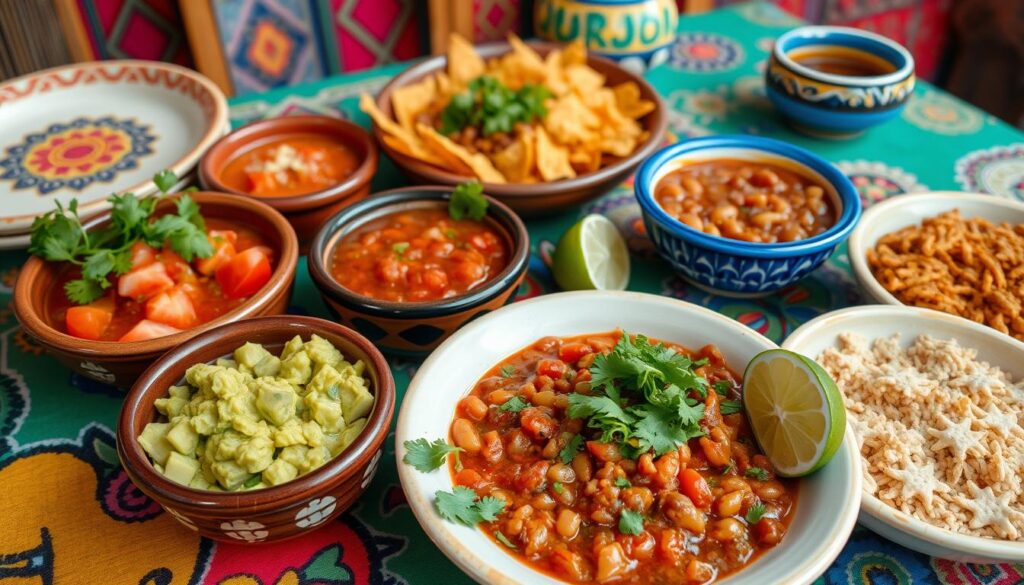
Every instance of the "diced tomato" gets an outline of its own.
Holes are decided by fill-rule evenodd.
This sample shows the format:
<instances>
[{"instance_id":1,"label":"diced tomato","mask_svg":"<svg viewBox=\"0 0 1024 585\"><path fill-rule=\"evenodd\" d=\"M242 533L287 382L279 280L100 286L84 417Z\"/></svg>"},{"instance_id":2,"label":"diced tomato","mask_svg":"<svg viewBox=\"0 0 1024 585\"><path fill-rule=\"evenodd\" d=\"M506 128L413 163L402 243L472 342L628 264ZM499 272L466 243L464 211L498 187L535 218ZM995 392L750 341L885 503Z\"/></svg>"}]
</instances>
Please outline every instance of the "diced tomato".
<instances>
[{"instance_id":1,"label":"diced tomato","mask_svg":"<svg viewBox=\"0 0 1024 585\"><path fill-rule=\"evenodd\" d=\"M259 246L252 246L244 249L247 250L253 249L259 251L263 253L272 264L274 257L274 251L270 247L261 245Z\"/></svg>"},{"instance_id":2,"label":"diced tomato","mask_svg":"<svg viewBox=\"0 0 1024 585\"><path fill-rule=\"evenodd\" d=\"M146 305L146 318L167 325L180 329L186 329L194 325L197 321L197 317L193 303L188 294L180 287L176 287L169 290L162 292L148 301Z\"/></svg>"},{"instance_id":3,"label":"diced tomato","mask_svg":"<svg viewBox=\"0 0 1024 585\"><path fill-rule=\"evenodd\" d=\"M169 246L165 246L159 256L166 269L169 276L176 282L192 281L195 276L191 267L182 257L172 250Z\"/></svg>"},{"instance_id":4,"label":"diced tomato","mask_svg":"<svg viewBox=\"0 0 1024 585\"><path fill-rule=\"evenodd\" d=\"M605 443L597 441L587 441L586 444L588 451L601 462L616 462L622 459L620 451L617 445L612 443Z\"/></svg>"},{"instance_id":5,"label":"diced tomato","mask_svg":"<svg viewBox=\"0 0 1024 585\"><path fill-rule=\"evenodd\" d=\"M100 339L112 320L115 307L114 301L109 298L103 298L87 305L75 306L68 309L65 318L67 330L70 335L83 339L96 340Z\"/></svg>"},{"instance_id":6,"label":"diced tomato","mask_svg":"<svg viewBox=\"0 0 1024 585\"><path fill-rule=\"evenodd\" d=\"M131 265L132 269L140 268L153 263L156 259L157 250L141 241L137 241L132 246L130 251L131 257Z\"/></svg>"},{"instance_id":7,"label":"diced tomato","mask_svg":"<svg viewBox=\"0 0 1024 585\"><path fill-rule=\"evenodd\" d=\"M230 239L226 237L218 239L213 236L212 231L209 238L214 250L214 254L207 258L201 258L196 260L196 268L201 274L209 276L213 274L221 267L228 263L237 253L234 243ZM234 239L238 239L236 234Z\"/></svg>"},{"instance_id":8,"label":"diced tomato","mask_svg":"<svg viewBox=\"0 0 1024 585\"><path fill-rule=\"evenodd\" d=\"M263 247L257 246L245 250L239 253L228 263L216 270L216 279L225 295L229 298L241 298L249 296L257 292L269 281L271 274L270 260Z\"/></svg>"},{"instance_id":9,"label":"diced tomato","mask_svg":"<svg viewBox=\"0 0 1024 585\"><path fill-rule=\"evenodd\" d=\"M559 349L559 359L572 365L586 355L592 353L591 347L585 343L575 342L561 345Z\"/></svg>"},{"instance_id":10,"label":"diced tomato","mask_svg":"<svg viewBox=\"0 0 1024 585\"><path fill-rule=\"evenodd\" d=\"M565 365L562 361L545 359L546 360L540 360L537 367L537 374L547 376L553 379L561 379L564 375L565 369Z\"/></svg>"},{"instance_id":11,"label":"diced tomato","mask_svg":"<svg viewBox=\"0 0 1024 585\"><path fill-rule=\"evenodd\" d=\"M174 281L169 275L164 263L154 263L144 267L133 270L119 277L117 290L119 295L134 299L144 299L154 295L175 285Z\"/></svg>"},{"instance_id":12,"label":"diced tomato","mask_svg":"<svg viewBox=\"0 0 1024 585\"><path fill-rule=\"evenodd\" d=\"M169 335L180 332L181 330L171 326L146 319L144 319L137 324L123 336L118 341L123 342L144 341Z\"/></svg>"},{"instance_id":13,"label":"diced tomato","mask_svg":"<svg viewBox=\"0 0 1024 585\"><path fill-rule=\"evenodd\" d=\"M222 240L234 245L238 242L238 233L233 230L209 230L208 236L211 241L211 244L215 244Z\"/></svg>"},{"instance_id":14,"label":"diced tomato","mask_svg":"<svg viewBox=\"0 0 1024 585\"><path fill-rule=\"evenodd\" d=\"M681 491L698 507L705 508L711 504L712 500L712 493L710 487L707 482L701 474L692 468L686 468L680 474Z\"/></svg>"}]
</instances>

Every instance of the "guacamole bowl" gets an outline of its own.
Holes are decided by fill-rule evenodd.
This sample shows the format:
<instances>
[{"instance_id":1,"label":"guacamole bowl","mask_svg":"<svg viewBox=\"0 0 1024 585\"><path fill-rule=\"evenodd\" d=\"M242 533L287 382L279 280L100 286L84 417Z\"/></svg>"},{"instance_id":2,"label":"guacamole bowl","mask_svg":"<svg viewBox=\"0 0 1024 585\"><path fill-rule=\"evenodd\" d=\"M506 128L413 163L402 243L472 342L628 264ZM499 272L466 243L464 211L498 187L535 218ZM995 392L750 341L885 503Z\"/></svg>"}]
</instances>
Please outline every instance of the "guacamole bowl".
<instances>
[{"instance_id":1,"label":"guacamole bowl","mask_svg":"<svg viewBox=\"0 0 1024 585\"><path fill-rule=\"evenodd\" d=\"M117 428L117 451L127 474L139 489L157 502L184 526L208 538L245 544L277 541L299 536L331 521L347 509L363 492L374 478L392 418L396 399L394 381L383 356L366 338L346 327L319 318L292 316L274 316L235 322L204 332L175 348L153 363L140 377L127 395ZM186 486L167 477L151 461L139 438L146 426L160 418L155 401L168 396L169 387L181 384L187 370L195 364L210 363L229 356L233 350L249 342L260 345L276 355L296 335L307 341L314 335L323 338L340 351L345 360L351 363L362 361L365 366L361 373L374 397L365 426L348 446L322 464L288 481L267 487L232 491L215 491Z\"/></svg>"}]
</instances>

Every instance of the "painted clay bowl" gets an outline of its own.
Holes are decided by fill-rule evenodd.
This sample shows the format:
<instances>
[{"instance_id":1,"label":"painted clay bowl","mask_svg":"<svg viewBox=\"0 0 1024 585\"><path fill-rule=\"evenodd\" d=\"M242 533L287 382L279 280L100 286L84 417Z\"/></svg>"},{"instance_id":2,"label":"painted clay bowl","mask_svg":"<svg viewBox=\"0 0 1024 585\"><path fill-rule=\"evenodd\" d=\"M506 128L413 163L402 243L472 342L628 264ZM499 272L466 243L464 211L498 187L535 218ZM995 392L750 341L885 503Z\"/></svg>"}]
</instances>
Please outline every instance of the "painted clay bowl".
<instances>
[{"instance_id":1,"label":"painted clay bowl","mask_svg":"<svg viewBox=\"0 0 1024 585\"><path fill-rule=\"evenodd\" d=\"M153 174L168 168L183 178L193 170L203 153L229 130L226 97L211 80L192 70L171 64L150 61L116 60L75 64L49 69L0 83L0 178L0 236L27 233L35 216L53 209L54 198L65 205L77 198L82 217L109 209L109 193L132 192L141 197L157 192Z\"/></svg>"},{"instance_id":2,"label":"painted clay bowl","mask_svg":"<svg viewBox=\"0 0 1024 585\"><path fill-rule=\"evenodd\" d=\"M127 395L117 428L117 451L126 472L136 485L182 524L206 537L224 541L251 543L274 541L300 536L331 521L347 509L364 491L376 472L393 415L396 397L393 378L383 356L367 339L350 329L323 319L285 315L234 322L206 331L168 352L145 371ZM341 351L346 359L363 361L376 400L364 430L348 448L322 466L289 482L264 489L231 493L192 489L167 479L153 467L137 439L146 425L159 417L153 401L166 395L169 387L179 383L190 365L211 361L227 355L246 342L258 343L275 352L296 334L306 340L313 334L325 338Z\"/></svg>"},{"instance_id":3,"label":"painted clay bowl","mask_svg":"<svg viewBox=\"0 0 1024 585\"><path fill-rule=\"evenodd\" d=\"M335 248L344 236L369 221L402 210L446 206L451 190L448 186L402 188L382 192L343 210L326 222L314 239L308 258L309 271L326 304L339 320L357 330L386 352L400 355L421 356L429 352L462 325L507 303L517 290L526 272L529 259L529 237L521 220L509 208L490 197L486 221L504 237L510 254L509 264L495 277L467 293L437 301L405 302L383 301L359 294L345 288L332 277L330 267Z\"/></svg>"},{"instance_id":4,"label":"painted clay bowl","mask_svg":"<svg viewBox=\"0 0 1024 585\"><path fill-rule=\"evenodd\" d=\"M344 207L366 197L370 188L370 181L376 172L379 158L377 145L365 129L348 121L325 116L289 116L260 121L242 127L221 139L206 153L199 166L199 178L203 187L210 190L254 197L283 213L298 234L301 250L305 252L314 235L324 221ZM300 195L275 197L267 196L254 196L230 186L222 180L222 173L227 165L241 155L268 142L284 138L309 136L329 138L347 146L356 156L359 161L355 171L343 181L327 189Z\"/></svg>"},{"instance_id":5,"label":"painted clay bowl","mask_svg":"<svg viewBox=\"0 0 1024 585\"><path fill-rule=\"evenodd\" d=\"M142 371L165 352L203 332L222 324L252 317L284 313L290 296L298 257L298 246L295 232L281 214L263 203L235 195L197 191L190 196L200 205L204 217L225 219L243 224L259 233L275 252L276 263L269 282L242 305L214 320L180 333L145 341L133 342L95 341L78 338L65 333L56 323L48 307L49 290L61 279L65 266L32 256L22 268L15 287L14 302L15 314L26 333L56 359L83 376L122 388L128 388ZM109 213L85 222L86 230L92 230L109 224ZM170 208L172 201L161 202L157 212Z\"/></svg>"},{"instance_id":6,"label":"painted clay bowl","mask_svg":"<svg viewBox=\"0 0 1024 585\"><path fill-rule=\"evenodd\" d=\"M587 65L605 77L607 86L633 81L639 88L642 99L654 102L657 108L638 121L650 135L631 155L591 173L584 174L571 179L540 183L510 183L506 184L484 183L484 191L524 216L547 214L574 206L606 193L629 177L643 160L656 150L660 144L667 125L666 109L657 92L641 77L604 58L588 54ZM422 184L456 185L471 178L441 169L398 152L382 141L383 132L375 123L372 130L383 150L412 182ZM439 72L448 65L444 55L428 59L410 67L387 84L376 97L377 106L386 116L393 117L391 99L394 90ZM497 57L510 51L510 47L506 42L477 45L475 50L484 60ZM547 43L531 42L527 43L543 57L561 45Z\"/></svg>"}]
</instances>

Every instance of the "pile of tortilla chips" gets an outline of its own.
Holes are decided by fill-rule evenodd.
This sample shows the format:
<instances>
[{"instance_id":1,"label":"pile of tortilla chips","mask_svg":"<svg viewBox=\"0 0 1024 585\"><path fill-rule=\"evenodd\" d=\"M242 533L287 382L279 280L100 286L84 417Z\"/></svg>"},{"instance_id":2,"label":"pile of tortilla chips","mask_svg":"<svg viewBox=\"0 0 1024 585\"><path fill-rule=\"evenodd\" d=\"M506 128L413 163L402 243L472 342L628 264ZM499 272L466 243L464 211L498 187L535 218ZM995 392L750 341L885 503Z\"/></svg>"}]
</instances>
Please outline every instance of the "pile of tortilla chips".
<instances>
[{"instance_id":1,"label":"pile of tortilla chips","mask_svg":"<svg viewBox=\"0 0 1024 585\"><path fill-rule=\"evenodd\" d=\"M586 65L586 51L579 40L543 58L516 36L510 35L511 52L485 62L464 37L453 35L449 43L447 70L395 90L391 97L395 120L383 114L369 95L361 96L360 106L383 131L383 141L395 151L455 173L494 183L530 183L560 180L595 171L630 154L649 137L638 120L656 108L654 102L641 99L639 87L633 81L607 88L604 76ZM453 96L467 91L469 82L483 75L491 76L514 91L529 83L543 85L554 96L547 101L547 116L530 124L518 124L508 147L488 155L456 142L438 132L437 123L429 124L423 121L436 120Z\"/></svg>"}]
</instances>

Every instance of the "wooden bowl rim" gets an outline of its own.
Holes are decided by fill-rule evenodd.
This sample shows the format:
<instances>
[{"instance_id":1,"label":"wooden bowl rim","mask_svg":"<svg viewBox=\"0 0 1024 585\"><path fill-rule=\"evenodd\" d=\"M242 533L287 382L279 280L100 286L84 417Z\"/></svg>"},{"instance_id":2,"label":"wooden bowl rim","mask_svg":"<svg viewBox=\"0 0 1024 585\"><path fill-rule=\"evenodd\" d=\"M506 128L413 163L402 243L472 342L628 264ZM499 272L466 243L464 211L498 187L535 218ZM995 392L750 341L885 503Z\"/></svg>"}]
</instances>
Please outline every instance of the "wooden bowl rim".
<instances>
[{"instance_id":1,"label":"wooden bowl rim","mask_svg":"<svg viewBox=\"0 0 1024 585\"><path fill-rule=\"evenodd\" d=\"M530 252L530 240L526 226L514 211L498 200L485 194L489 204L486 216L493 220L492 224L504 232L513 244L508 264L503 270L477 288L453 297L431 301L403 302L386 301L356 293L346 288L336 281L326 266L330 259L328 247L334 235L346 225L359 220L364 214L414 201L446 201L453 187L440 185L417 185L381 191L344 209L325 221L311 243L307 261L309 273L316 287L334 301L370 315L395 319L423 319L444 317L466 311L489 301L520 281L520 277L528 268Z\"/></svg>"},{"instance_id":2,"label":"wooden bowl rim","mask_svg":"<svg viewBox=\"0 0 1024 585\"><path fill-rule=\"evenodd\" d=\"M306 115L302 116L287 116L254 121L231 132L220 139L204 154L198 169L199 180L203 187L215 191L233 194L255 199L285 213L304 211L323 206L356 193L370 182L376 172L379 161L379 150L376 142L366 129L348 120L326 116ZM235 152L255 141L276 135L289 133L331 136L351 147L354 143L363 154L361 162L354 172L343 181L326 189L305 194L285 196L256 196L230 187L221 180L220 174ZM221 164L214 166L217 158L222 159Z\"/></svg>"},{"instance_id":3,"label":"wooden bowl rim","mask_svg":"<svg viewBox=\"0 0 1024 585\"><path fill-rule=\"evenodd\" d=\"M640 120L650 119L646 125L641 122L649 132L648 139L642 143L628 156L612 164L574 178L538 183L501 183L483 182L485 192L501 198L540 198L568 192L586 190L611 179L638 165L660 145L667 126L666 108L659 94L646 80L611 60L587 51L587 65L598 71L616 70L638 86L642 97L655 102L655 109ZM385 133L376 123L372 122L373 133L380 146L398 166L425 178L427 183L457 184L473 178L453 173L395 151L381 138ZM377 106L384 115L393 118L390 98L394 90L443 69L447 63L447 56L442 54L427 59L411 66L397 75L379 91L375 99ZM511 47L505 40L475 45L476 52L484 59L500 56L511 51ZM563 48L563 44L538 41L524 41L542 56L556 49Z\"/></svg>"},{"instance_id":4,"label":"wooden bowl rim","mask_svg":"<svg viewBox=\"0 0 1024 585\"><path fill-rule=\"evenodd\" d=\"M131 475L137 476L161 503L165 500L187 510L193 511L267 513L277 509L288 507L342 483L367 465L377 449L381 448L389 432L397 399L394 379L384 356L370 341L356 331L328 320L315 317L288 315L275 315L237 321L207 331L168 351L143 372L128 393L118 420L117 449L122 462ZM151 408L152 402L184 376L185 370L196 362L185 363L191 356L212 346L224 345L226 355L247 341L252 330L282 334L282 343L292 336L316 334L343 338L355 345L366 356L367 366L375 373L374 406L364 429L344 451L318 468L285 483L259 490L239 492L220 492L190 488L172 481L155 470L136 438L142 429L135 427L134 420L140 410ZM165 384L159 381L169 376L174 379Z\"/></svg>"},{"instance_id":5,"label":"wooden bowl rim","mask_svg":"<svg viewBox=\"0 0 1024 585\"><path fill-rule=\"evenodd\" d=\"M88 356L107 361L121 361L150 354L160 354L197 335L220 325L255 315L260 309L287 291L293 280L298 260L298 241L294 230L282 214L268 205L250 198L224 193L199 191L188 194L199 204L228 209L244 209L253 211L268 221L281 241L278 262L267 284L239 307L209 322L175 334L149 340L130 342L85 340L62 332L51 326L36 309L36 296L35 283L44 272L57 270L60 263L47 261L35 256L30 257L22 269L15 285L14 306L16 317L27 332L45 344L73 354ZM83 222L87 231L108 223L110 219L109 211ZM167 202L181 194L167 196Z\"/></svg>"}]
</instances>

